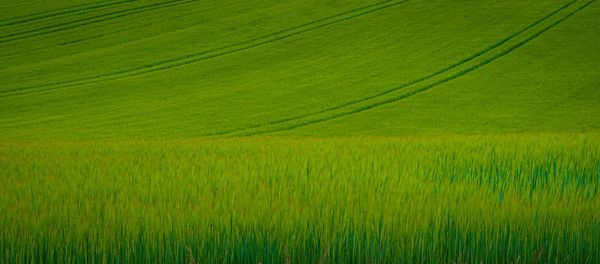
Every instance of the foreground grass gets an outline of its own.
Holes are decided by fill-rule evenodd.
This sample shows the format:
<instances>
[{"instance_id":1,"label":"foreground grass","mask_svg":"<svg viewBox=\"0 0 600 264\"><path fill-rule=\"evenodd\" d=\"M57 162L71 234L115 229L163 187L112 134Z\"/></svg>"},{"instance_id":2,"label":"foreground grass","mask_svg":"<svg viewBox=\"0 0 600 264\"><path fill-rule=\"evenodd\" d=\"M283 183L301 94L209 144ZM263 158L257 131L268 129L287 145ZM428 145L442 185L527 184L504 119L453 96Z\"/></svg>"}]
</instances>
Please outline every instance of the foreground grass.
<instances>
[{"instance_id":1,"label":"foreground grass","mask_svg":"<svg viewBox=\"0 0 600 264\"><path fill-rule=\"evenodd\" d=\"M196 260L200 262L281 262L304 263L335 262L476 262L559 261L597 263L600 259L600 246L596 236L600 231L600 136L596 134L529 134L521 135L416 137L412 138L246 138L168 141L4 142L0 146L0 262L153 262L166 263Z\"/></svg>"}]
</instances>

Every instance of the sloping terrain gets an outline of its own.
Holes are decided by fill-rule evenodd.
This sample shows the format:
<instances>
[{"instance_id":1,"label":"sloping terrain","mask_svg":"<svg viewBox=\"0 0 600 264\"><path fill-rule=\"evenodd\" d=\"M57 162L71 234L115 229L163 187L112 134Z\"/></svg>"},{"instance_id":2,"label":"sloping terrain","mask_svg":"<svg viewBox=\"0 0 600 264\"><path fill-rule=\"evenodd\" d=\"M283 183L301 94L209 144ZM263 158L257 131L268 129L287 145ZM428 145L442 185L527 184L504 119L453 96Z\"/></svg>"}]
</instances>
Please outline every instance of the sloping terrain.
<instances>
[{"instance_id":1,"label":"sloping terrain","mask_svg":"<svg viewBox=\"0 0 600 264\"><path fill-rule=\"evenodd\" d=\"M595 0L292 0L288 1L266 0L56 0L0 0L0 263L522 263L600 263L600 59L600 3Z\"/></svg>"},{"instance_id":2,"label":"sloping terrain","mask_svg":"<svg viewBox=\"0 0 600 264\"><path fill-rule=\"evenodd\" d=\"M598 24L600 8L595 1L319 1L169 1L84 1L44 6L36 1L5 4L0 24L0 132L3 138L71 138L190 137L210 135L243 135L272 133L321 135L420 134L458 132L465 133L511 131L576 131L599 128L600 124L600 93L597 88L600 72L600 47L596 45L600 31Z\"/></svg>"}]
</instances>

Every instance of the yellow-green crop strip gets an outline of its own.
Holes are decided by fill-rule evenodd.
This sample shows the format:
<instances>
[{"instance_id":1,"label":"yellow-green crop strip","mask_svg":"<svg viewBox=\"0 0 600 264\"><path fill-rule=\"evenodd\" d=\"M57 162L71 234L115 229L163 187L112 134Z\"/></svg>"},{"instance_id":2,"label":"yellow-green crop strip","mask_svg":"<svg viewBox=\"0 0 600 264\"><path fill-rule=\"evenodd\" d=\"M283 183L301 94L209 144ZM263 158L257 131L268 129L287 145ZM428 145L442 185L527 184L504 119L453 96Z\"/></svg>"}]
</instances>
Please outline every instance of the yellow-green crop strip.
<instances>
[{"instance_id":1,"label":"yellow-green crop strip","mask_svg":"<svg viewBox=\"0 0 600 264\"><path fill-rule=\"evenodd\" d=\"M375 137L326 139L312 138L273 138L269 137L156 141L108 141L0 143L0 256L3 263L52 262L150 262L169 263L195 260L200 262L265 263L277 262L306 263L330 262L411 263L479 262L498 263L537 260L596 264L600 259L600 245L596 235L600 232L600 138L598 134L523 134L488 136L453 136L390 138Z\"/></svg>"}]
</instances>

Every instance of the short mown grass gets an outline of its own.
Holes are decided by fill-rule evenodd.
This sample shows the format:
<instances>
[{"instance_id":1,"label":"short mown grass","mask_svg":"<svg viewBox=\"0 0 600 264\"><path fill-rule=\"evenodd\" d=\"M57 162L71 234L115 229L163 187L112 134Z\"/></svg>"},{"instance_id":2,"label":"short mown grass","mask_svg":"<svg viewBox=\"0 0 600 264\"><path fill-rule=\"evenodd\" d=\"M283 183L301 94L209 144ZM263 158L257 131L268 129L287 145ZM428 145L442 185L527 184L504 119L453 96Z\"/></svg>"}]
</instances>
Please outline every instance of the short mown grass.
<instances>
[{"instance_id":1,"label":"short mown grass","mask_svg":"<svg viewBox=\"0 0 600 264\"><path fill-rule=\"evenodd\" d=\"M457 135L393 138L372 137L320 138L270 137L149 141L120 141L0 142L0 263L104 262L115 263L141 262L256 263L286 262L295 263L391 263L482 262L489 263L551 261L583 263L600 262L600 243L596 237L600 232L600 135L589 134L512 134L481 136Z\"/></svg>"}]
</instances>

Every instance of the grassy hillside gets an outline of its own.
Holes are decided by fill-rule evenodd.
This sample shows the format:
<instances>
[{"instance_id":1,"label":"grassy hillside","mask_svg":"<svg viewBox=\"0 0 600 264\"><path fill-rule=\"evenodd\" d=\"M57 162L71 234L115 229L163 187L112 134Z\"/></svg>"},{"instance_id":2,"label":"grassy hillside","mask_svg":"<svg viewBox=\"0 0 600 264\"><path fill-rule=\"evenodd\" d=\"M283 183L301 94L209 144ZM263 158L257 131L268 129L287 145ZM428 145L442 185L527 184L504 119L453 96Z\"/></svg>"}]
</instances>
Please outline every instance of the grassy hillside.
<instances>
[{"instance_id":1,"label":"grassy hillside","mask_svg":"<svg viewBox=\"0 0 600 264\"><path fill-rule=\"evenodd\" d=\"M124 0L26 1L0 0L0 263L366 263L570 263L599 263L600 255L600 151L600 4L595 0L491 0L469 1L441 0L250 0Z\"/></svg>"},{"instance_id":2,"label":"grassy hillside","mask_svg":"<svg viewBox=\"0 0 600 264\"><path fill-rule=\"evenodd\" d=\"M594 39L600 32L600 26L596 22L600 16L600 9L592 5L589 10L583 10L575 16L555 27L550 31L488 65L452 81L432 87L430 91L363 112L342 117L336 120L306 127L291 133L336 135L342 130L346 134L384 134L441 133L452 131L466 133L483 132L530 131L568 131L595 130L600 128L600 89L595 88L600 84L600 46L595 44ZM360 127L354 124L367 124Z\"/></svg>"},{"instance_id":3,"label":"grassy hillside","mask_svg":"<svg viewBox=\"0 0 600 264\"><path fill-rule=\"evenodd\" d=\"M0 25L0 130L4 138L70 138L187 137L220 134L252 134L281 131L288 134L332 135L365 134L391 135L419 133L576 130L599 128L598 86L600 55L598 46L600 7L592 1L271 1L241 2L237 1L114 1L91 3L72 3L68 6L44 6L36 1L7 5L15 14L5 13ZM33 15L24 15L19 12L30 6L36 10Z\"/></svg>"}]
</instances>

